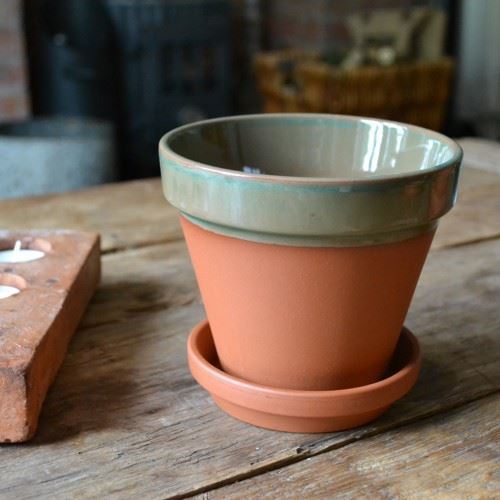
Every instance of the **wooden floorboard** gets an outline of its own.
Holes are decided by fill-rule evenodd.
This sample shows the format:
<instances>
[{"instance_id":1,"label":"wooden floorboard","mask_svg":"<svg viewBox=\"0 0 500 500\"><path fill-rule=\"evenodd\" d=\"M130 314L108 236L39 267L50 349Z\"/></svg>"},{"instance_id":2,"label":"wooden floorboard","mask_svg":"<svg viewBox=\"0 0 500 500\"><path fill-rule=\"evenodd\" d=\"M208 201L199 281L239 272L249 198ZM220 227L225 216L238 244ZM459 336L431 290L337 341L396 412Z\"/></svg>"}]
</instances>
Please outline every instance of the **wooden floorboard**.
<instances>
[{"instance_id":1,"label":"wooden floorboard","mask_svg":"<svg viewBox=\"0 0 500 500\"><path fill-rule=\"evenodd\" d=\"M424 357L422 374L414 390L380 419L360 429L326 435L294 435L257 429L226 416L213 405L208 395L194 383L187 369L185 347L187 332L204 314L189 261L182 242L105 255L103 284L74 340L67 358L45 405L38 435L31 444L0 448L0 498L27 498L46 495L52 498L138 497L161 498L207 490L219 484L254 475L333 449L433 414L444 412L498 390L498 343L496 337L500 328L500 240L430 253L407 323L420 339Z\"/></svg>"},{"instance_id":2,"label":"wooden floorboard","mask_svg":"<svg viewBox=\"0 0 500 500\"><path fill-rule=\"evenodd\" d=\"M499 498L500 486L498 472L500 468L500 397L496 395L467 405L451 412L445 418L439 415L346 446L299 463L270 472L264 475L232 484L199 497L207 499L275 498L278 491L280 498L334 498L357 499L368 498L456 499L460 498L483 499Z\"/></svg>"},{"instance_id":3,"label":"wooden floorboard","mask_svg":"<svg viewBox=\"0 0 500 500\"><path fill-rule=\"evenodd\" d=\"M101 234L103 253L180 239L182 235L176 211L165 200L162 193L160 179L153 179L109 184L75 192L34 197L5 200L0 201L0 228L5 229L46 229L61 228L97 232Z\"/></svg>"}]
</instances>

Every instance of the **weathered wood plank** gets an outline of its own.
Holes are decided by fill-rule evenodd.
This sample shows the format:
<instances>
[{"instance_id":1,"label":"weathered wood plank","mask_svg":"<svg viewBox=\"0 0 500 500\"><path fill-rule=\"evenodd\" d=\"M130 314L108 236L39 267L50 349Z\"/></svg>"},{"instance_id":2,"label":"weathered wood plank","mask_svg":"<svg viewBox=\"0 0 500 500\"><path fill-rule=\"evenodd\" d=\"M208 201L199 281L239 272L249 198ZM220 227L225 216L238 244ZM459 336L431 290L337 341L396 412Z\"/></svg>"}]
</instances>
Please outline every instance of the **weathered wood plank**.
<instances>
[{"instance_id":1,"label":"weathered wood plank","mask_svg":"<svg viewBox=\"0 0 500 500\"><path fill-rule=\"evenodd\" d=\"M92 305L83 319L80 328L85 329L107 324L128 322L141 313L152 313L167 309L171 310L190 304L195 301L201 302L194 274L192 270L184 240L103 256L104 275L103 280L95 295Z\"/></svg>"},{"instance_id":2,"label":"weathered wood plank","mask_svg":"<svg viewBox=\"0 0 500 500\"><path fill-rule=\"evenodd\" d=\"M104 252L174 240L182 237L175 210L164 200L159 179L151 179L102 186L69 194L62 194L31 198L15 199L0 201L0 227L7 229L37 229L62 228L83 230L101 233ZM500 175L465 167L461 179L461 185L458 203L454 210L443 219L433 247L438 248L496 237L500 235L499 205L500 201Z\"/></svg>"},{"instance_id":3,"label":"weathered wood plank","mask_svg":"<svg viewBox=\"0 0 500 500\"><path fill-rule=\"evenodd\" d=\"M203 498L217 499L258 498L275 498L278 491L280 498L407 498L499 498L500 482L495 476L500 468L500 397L493 396L451 412L444 419L441 415L361 441L293 465L208 493Z\"/></svg>"},{"instance_id":4,"label":"weathered wood plank","mask_svg":"<svg viewBox=\"0 0 500 500\"><path fill-rule=\"evenodd\" d=\"M468 166L495 173L500 175L500 142L478 138L469 137L458 140L464 151L464 160Z\"/></svg>"},{"instance_id":5,"label":"weathered wood plank","mask_svg":"<svg viewBox=\"0 0 500 500\"><path fill-rule=\"evenodd\" d=\"M179 239L181 234L176 212L164 199L159 179L150 179L138 181L110 184L70 193L6 200L0 201L0 227L4 229L52 229L56 228L73 229L100 233L103 252Z\"/></svg>"},{"instance_id":6,"label":"weathered wood plank","mask_svg":"<svg viewBox=\"0 0 500 500\"><path fill-rule=\"evenodd\" d=\"M232 419L215 408L207 394L192 381L186 365L185 343L187 332L204 315L183 242L111 254L104 257L103 285L86 317L85 326L76 336L62 370L46 402L37 437L27 446L0 448L0 497L101 498L139 497L158 498L207 490L216 485L263 472L395 427L498 391L498 344L496 337L500 328L500 239L432 253L424 271L408 321L422 343L424 358L423 372L415 389L378 421L356 430L318 436L285 434L257 429Z\"/></svg>"},{"instance_id":7,"label":"weathered wood plank","mask_svg":"<svg viewBox=\"0 0 500 500\"><path fill-rule=\"evenodd\" d=\"M494 238L500 236L500 175L469 168L464 168L461 178L457 204L451 211L442 218L432 246L433 249L441 248Z\"/></svg>"}]
</instances>

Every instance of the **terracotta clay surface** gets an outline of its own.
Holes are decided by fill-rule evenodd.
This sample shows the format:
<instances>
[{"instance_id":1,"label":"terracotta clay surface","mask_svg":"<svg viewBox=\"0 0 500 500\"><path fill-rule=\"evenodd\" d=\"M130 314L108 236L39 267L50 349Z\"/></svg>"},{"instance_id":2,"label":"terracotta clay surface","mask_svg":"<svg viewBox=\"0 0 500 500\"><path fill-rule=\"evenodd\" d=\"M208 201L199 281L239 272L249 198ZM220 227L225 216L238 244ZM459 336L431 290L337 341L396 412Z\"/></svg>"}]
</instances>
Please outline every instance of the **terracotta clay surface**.
<instances>
[{"instance_id":1,"label":"terracotta clay surface","mask_svg":"<svg viewBox=\"0 0 500 500\"><path fill-rule=\"evenodd\" d=\"M17 240L22 241L22 247L44 251L46 256L38 260L21 263L0 263L0 285L15 286L21 290L18 294L0 301L0 442L18 442L27 440L35 433L39 415L46 394L65 356L69 342L99 281L100 275L100 254L99 235L70 231L30 232L15 233L1 231L0 236L0 250L12 248Z\"/></svg>"},{"instance_id":2,"label":"terracotta clay surface","mask_svg":"<svg viewBox=\"0 0 500 500\"><path fill-rule=\"evenodd\" d=\"M364 385L377 381L384 373L396 346L412 296L433 236L433 231L402 242L373 246L342 248L311 248L263 244L220 235L201 228L182 218L182 225L210 324L221 365L227 373L257 384L291 389L320 390L340 389Z\"/></svg>"},{"instance_id":3,"label":"terracotta clay surface","mask_svg":"<svg viewBox=\"0 0 500 500\"><path fill-rule=\"evenodd\" d=\"M250 383L227 374L219 368L219 363L208 322L203 321L192 331L188 343L188 356L190 369L194 377L212 396L217 405L232 416L249 423L270 429L293 432L327 432L348 429L362 425L378 417L393 403L409 391L416 381L420 369L421 359L417 339L406 329L402 330L396 350L387 373L382 380L375 383L350 389L326 391L303 391L280 389Z\"/></svg>"}]
</instances>

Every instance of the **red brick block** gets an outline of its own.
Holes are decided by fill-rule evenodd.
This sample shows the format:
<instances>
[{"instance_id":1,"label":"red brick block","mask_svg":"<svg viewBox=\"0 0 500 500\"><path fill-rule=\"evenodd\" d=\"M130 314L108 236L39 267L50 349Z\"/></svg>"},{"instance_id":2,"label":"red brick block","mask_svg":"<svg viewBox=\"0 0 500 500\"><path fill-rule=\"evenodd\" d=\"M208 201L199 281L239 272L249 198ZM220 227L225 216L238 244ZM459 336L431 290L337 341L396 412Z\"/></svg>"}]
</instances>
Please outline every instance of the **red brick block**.
<instances>
[{"instance_id":1,"label":"red brick block","mask_svg":"<svg viewBox=\"0 0 500 500\"><path fill-rule=\"evenodd\" d=\"M16 240L21 240L23 248L37 249L45 252L45 256L38 260L21 263L0 263L0 285L13 286L21 290L18 294L0 300L0 442L19 442L28 440L35 433L41 408L47 392L65 356L69 342L98 284L100 276L100 248L99 235L68 231L34 232L16 234L2 231L0 235L0 250L12 248Z\"/></svg>"},{"instance_id":2,"label":"red brick block","mask_svg":"<svg viewBox=\"0 0 500 500\"><path fill-rule=\"evenodd\" d=\"M28 114L29 108L29 98L28 100L26 65L24 46L25 42L22 27L22 2L18 0L0 0L0 121L7 121L15 119L25 118Z\"/></svg>"}]
</instances>

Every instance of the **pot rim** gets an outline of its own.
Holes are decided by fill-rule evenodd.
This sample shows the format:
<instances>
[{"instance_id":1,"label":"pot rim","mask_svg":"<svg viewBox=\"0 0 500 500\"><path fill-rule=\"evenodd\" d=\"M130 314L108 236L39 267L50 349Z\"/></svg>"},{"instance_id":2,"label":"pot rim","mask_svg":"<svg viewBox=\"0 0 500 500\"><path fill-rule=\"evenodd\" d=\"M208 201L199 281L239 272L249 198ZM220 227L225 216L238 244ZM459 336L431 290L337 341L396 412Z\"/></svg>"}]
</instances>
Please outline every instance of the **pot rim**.
<instances>
[{"instance_id":1,"label":"pot rim","mask_svg":"<svg viewBox=\"0 0 500 500\"><path fill-rule=\"evenodd\" d=\"M380 119L362 116L319 113L263 113L259 114L246 114L208 119L195 122L175 128L161 137L159 144L160 155L165 155L183 166L192 170L198 170L238 180L277 184L293 184L305 186L337 186L370 185L382 182L399 181L403 179L416 179L434 173L461 162L463 155L463 151L460 145L454 140L440 133L419 126L391 120ZM264 120L268 121L276 118L307 119L319 119L338 120L346 122L358 122L364 120L381 124L394 124L405 128L410 131L420 133L449 147L452 155L448 160L429 168L407 172L380 175L376 174L365 178L331 177L284 176L269 174L255 174L224 168L190 159L175 152L170 146L172 140L190 130L216 123L225 123L241 121Z\"/></svg>"},{"instance_id":2,"label":"pot rim","mask_svg":"<svg viewBox=\"0 0 500 500\"><path fill-rule=\"evenodd\" d=\"M218 234L261 243L299 246L342 247L376 245L405 240L435 229L437 220L451 209L455 202L462 151L456 142L436 132L410 125L398 124L407 133L416 134L416 142L436 139L452 156L434 167L393 174L356 178L296 177L249 173L204 164L181 156L171 149L172 139L206 124L258 120L262 123L272 123L272 119L295 120L300 126L304 118L321 126L330 121L336 126L368 120L368 125L398 123L352 116L319 114L286 114L279 113L235 116L208 120L184 126L167 133L160 141L159 151L163 190L166 199L193 223Z\"/></svg>"}]
</instances>

